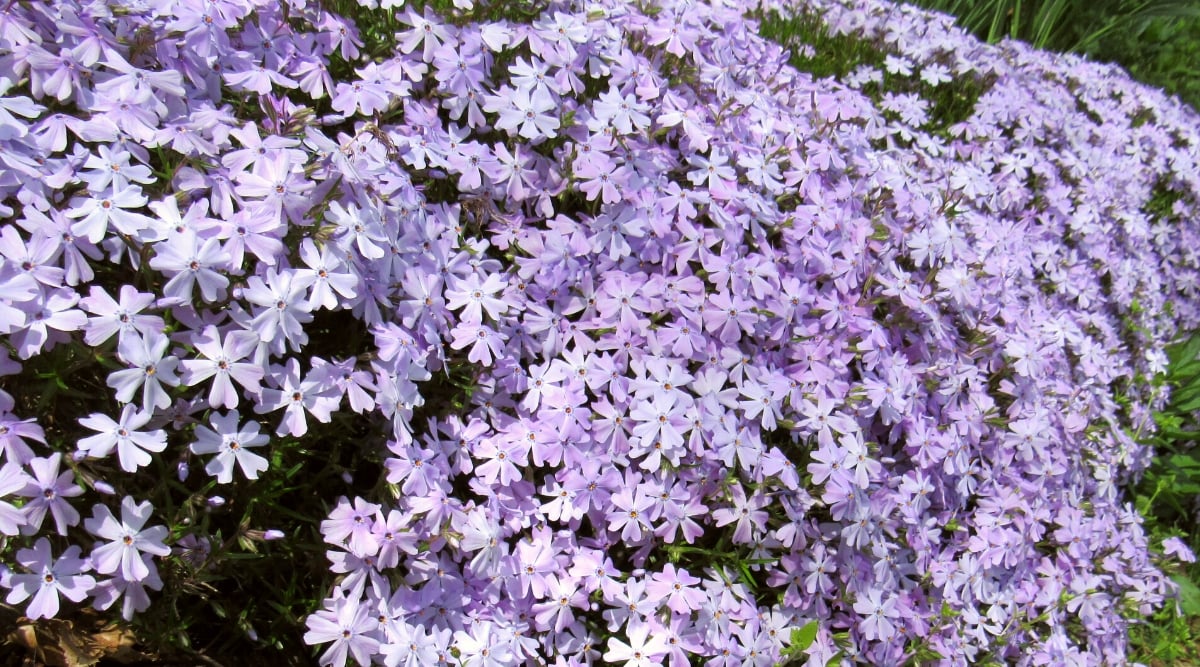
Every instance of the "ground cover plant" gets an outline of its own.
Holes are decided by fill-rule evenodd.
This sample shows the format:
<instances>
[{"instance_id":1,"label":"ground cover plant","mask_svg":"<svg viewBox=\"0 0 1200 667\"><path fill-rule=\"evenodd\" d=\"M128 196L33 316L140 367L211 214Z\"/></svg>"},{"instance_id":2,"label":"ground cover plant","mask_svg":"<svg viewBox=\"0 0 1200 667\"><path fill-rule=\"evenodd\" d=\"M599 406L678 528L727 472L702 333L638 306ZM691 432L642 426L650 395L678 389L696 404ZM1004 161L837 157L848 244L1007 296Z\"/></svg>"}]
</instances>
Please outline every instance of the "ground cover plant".
<instances>
[{"instance_id":1,"label":"ground cover plant","mask_svg":"<svg viewBox=\"0 0 1200 667\"><path fill-rule=\"evenodd\" d=\"M1015 44L985 46L939 16L880 2L786 4L571 2L521 4L193 0L171 3L12 2L0 16L0 214L0 326L3 330L0 503L5 611L38 652L77 636L80 653L236 662L251 649L301 664L592 664L1120 664L1131 632L1178 593L1162 567L1192 554L1180 540L1151 540L1121 485L1146 470L1154 451L1139 440L1168 399L1166 343L1197 322L1196 115L1112 68ZM853 66L808 74L821 49L844 49ZM763 20L783 46L758 34Z\"/></svg>"}]
</instances>

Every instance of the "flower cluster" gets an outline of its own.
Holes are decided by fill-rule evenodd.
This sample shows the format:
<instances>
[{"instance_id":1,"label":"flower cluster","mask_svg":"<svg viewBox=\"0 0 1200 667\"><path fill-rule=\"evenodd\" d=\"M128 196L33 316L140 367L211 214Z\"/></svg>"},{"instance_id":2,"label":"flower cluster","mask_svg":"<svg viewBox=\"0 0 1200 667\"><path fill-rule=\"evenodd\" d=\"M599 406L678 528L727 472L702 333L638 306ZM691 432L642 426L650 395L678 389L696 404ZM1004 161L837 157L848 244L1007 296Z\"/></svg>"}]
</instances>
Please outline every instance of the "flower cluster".
<instances>
[{"instance_id":1,"label":"flower cluster","mask_svg":"<svg viewBox=\"0 0 1200 667\"><path fill-rule=\"evenodd\" d=\"M169 458L225 484L269 474L271 444L349 414L376 435L388 494L335 498L320 528L337 584L307 620L306 642L325 645L322 664L464 664L778 664L794 629L816 622L816 640L801 649L813 666L834 657L874 664L935 661L1099 664L1124 654L1127 622L1173 593L1118 485L1151 456L1129 433L1148 427L1163 342L1180 326L1200 325L1197 211L1200 127L1194 114L1107 67L1014 45L981 46L943 18L874 0L822 0L809 7L835 35L856 35L884 54L840 83L792 70L786 50L757 36L750 13L797 8L695 0L548 2L530 22L509 21L464 1L443 13L384 0L403 27L385 57L368 58L355 23L310 0L191 0L106 3L13 3L0 17L0 330L8 344L0 372L18 377L35 358L76 346L106 364L105 410L79 416L77 431L40 422L0 391L0 531L26 541L0 582L32 618L56 616L63 598L134 616L163 585L155 558L212 539L198 527L168 531L150 503L120 492L126 480ZM918 93L968 83L983 90L968 115L949 123ZM363 349L328 321L367 332Z\"/></svg>"}]
</instances>

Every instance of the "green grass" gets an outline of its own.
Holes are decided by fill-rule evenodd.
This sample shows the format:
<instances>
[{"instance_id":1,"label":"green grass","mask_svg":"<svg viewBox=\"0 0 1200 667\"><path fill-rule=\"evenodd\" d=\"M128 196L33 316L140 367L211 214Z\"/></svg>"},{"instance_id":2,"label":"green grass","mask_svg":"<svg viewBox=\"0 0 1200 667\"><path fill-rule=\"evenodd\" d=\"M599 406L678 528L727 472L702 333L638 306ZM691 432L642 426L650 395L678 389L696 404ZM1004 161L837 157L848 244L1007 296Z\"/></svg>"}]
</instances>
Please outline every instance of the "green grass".
<instances>
[{"instance_id":1,"label":"green grass","mask_svg":"<svg viewBox=\"0 0 1200 667\"><path fill-rule=\"evenodd\" d=\"M1112 34L1098 44L1091 55L1100 60L1119 63L1137 79L1175 95L1194 108L1200 108L1200 70L1196 65L1200 60L1200 17L1181 17L1175 19L1157 18L1147 22L1142 31L1123 31Z\"/></svg>"}]
</instances>

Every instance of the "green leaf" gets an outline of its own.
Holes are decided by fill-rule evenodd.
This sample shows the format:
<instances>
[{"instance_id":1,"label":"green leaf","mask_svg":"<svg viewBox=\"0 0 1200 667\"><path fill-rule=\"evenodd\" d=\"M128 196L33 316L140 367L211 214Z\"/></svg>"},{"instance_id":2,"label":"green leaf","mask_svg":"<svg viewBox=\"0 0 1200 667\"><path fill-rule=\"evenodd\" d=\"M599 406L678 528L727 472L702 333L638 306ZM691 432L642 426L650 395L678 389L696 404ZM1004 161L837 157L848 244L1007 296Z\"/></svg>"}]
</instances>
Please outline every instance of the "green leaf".
<instances>
[{"instance_id":1,"label":"green leaf","mask_svg":"<svg viewBox=\"0 0 1200 667\"><path fill-rule=\"evenodd\" d=\"M1187 431L1170 428L1161 428L1158 434L1173 441L1195 441L1200 440L1200 431Z\"/></svg>"},{"instance_id":2,"label":"green leaf","mask_svg":"<svg viewBox=\"0 0 1200 667\"><path fill-rule=\"evenodd\" d=\"M745 562L738 562L738 568L742 582L752 589L756 588L757 585L749 567Z\"/></svg>"},{"instance_id":3,"label":"green leaf","mask_svg":"<svg viewBox=\"0 0 1200 667\"><path fill-rule=\"evenodd\" d=\"M1171 465L1181 469L1200 469L1200 459L1197 459L1195 455L1175 454L1168 459Z\"/></svg>"},{"instance_id":4,"label":"green leaf","mask_svg":"<svg viewBox=\"0 0 1200 667\"><path fill-rule=\"evenodd\" d=\"M1200 616L1200 588L1188 578L1182 574L1171 577L1180 588L1180 605L1185 615L1193 617Z\"/></svg>"},{"instance_id":5,"label":"green leaf","mask_svg":"<svg viewBox=\"0 0 1200 667\"><path fill-rule=\"evenodd\" d=\"M1186 402L1173 404L1173 408L1181 412L1190 412L1200 410L1200 394L1194 397L1190 397Z\"/></svg>"},{"instance_id":6,"label":"green leaf","mask_svg":"<svg viewBox=\"0 0 1200 667\"><path fill-rule=\"evenodd\" d=\"M1192 380L1200 371L1200 360L1192 360L1190 361L1182 361L1170 367L1167 374L1170 379L1178 381Z\"/></svg>"},{"instance_id":7,"label":"green leaf","mask_svg":"<svg viewBox=\"0 0 1200 667\"><path fill-rule=\"evenodd\" d=\"M812 620L800 628L793 628L791 632L789 650L795 653L806 651L814 642L816 638L819 626L817 620Z\"/></svg>"},{"instance_id":8,"label":"green leaf","mask_svg":"<svg viewBox=\"0 0 1200 667\"><path fill-rule=\"evenodd\" d=\"M1186 482L1177 480L1173 485L1171 490L1175 492L1176 495L1180 494L1187 495L1200 495L1200 484L1188 481Z\"/></svg>"},{"instance_id":9,"label":"green leaf","mask_svg":"<svg viewBox=\"0 0 1200 667\"><path fill-rule=\"evenodd\" d=\"M221 558L231 560L255 560L262 559L265 555L258 553L249 553L230 552L222 554Z\"/></svg>"}]
</instances>

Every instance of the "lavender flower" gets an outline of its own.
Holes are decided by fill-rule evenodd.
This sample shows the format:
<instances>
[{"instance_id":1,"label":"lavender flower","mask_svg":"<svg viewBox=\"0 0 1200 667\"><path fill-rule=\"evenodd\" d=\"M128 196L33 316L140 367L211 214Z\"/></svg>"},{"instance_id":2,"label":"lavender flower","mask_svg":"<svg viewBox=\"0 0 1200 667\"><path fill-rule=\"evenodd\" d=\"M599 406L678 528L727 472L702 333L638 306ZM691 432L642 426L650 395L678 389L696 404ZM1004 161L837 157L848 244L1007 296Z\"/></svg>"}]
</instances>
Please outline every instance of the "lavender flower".
<instances>
[{"instance_id":1,"label":"lavender flower","mask_svg":"<svg viewBox=\"0 0 1200 667\"><path fill-rule=\"evenodd\" d=\"M190 446L192 452L199 455L210 454L217 454L205 467L207 474L217 477L218 483L226 484L232 481L235 463L247 478L253 480L268 467L267 459L248 450L267 444L269 439L266 435L260 434L258 422L248 421L243 425L239 425L240 416L237 410L232 410L227 415L212 414L210 421L215 430L211 430L203 426L196 426L197 441Z\"/></svg>"},{"instance_id":2,"label":"lavender flower","mask_svg":"<svg viewBox=\"0 0 1200 667\"><path fill-rule=\"evenodd\" d=\"M59 453L54 453L47 457L33 458L28 464L32 474L18 494L28 499L21 508L25 518L25 526L21 528L23 534L35 534L40 528L47 513L53 515L58 535L67 535L67 527L77 525L80 517L78 512L67 499L83 495L83 489L74 484L74 473L69 470L59 472L63 456Z\"/></svg>"},{"instance_id":3,"label":"lavender flower","mask_svg":"<svg viewBox=\"0 0 1200 667\"><path fill-rule=\"evenodd\" d=\"M336 597L328 601L325 609L307 618L308 631L305 635L305 641L311 644L332 643L320 657L320 664L341 667L345 664L348 656L352 654L359 664L370 664L372 655L379 651L379 641L372 636L377 623L370 615L370 609L355 599Z\"/></svg>"},{"instance_id":4,"label":"lavender flower","mask_svg":"<svg viewBox=\"0 0 1200 667\"><path fill-rule=\"evenodd\" d=\"M151 462L151 452L162 452L166 446L166 433L160 430L145 432L137 430L150 423L152 413L140 411L133 404L126 404L122 409L119 422L105 415L97 413L79 420L82 425L100 433L80 440L78 444L80 452L87 456L98 458L107 457L116 449L122 470L133 472Z\"/></svg>"},{"instance_id":5,"label":"lavender flower","mask_svg":"<svg viewBox=\"0 0 1200 667\"><path fill-rule=\"evenodd\" d=\"M138 582L147 578L152 570L143 560L142 553L166 557L171 549L162 543L168 532L164 526L143 527L150 518L153 507L148 501L138 504L128 495L121 502L121 517L118 521L106 506L100 505L93 506L93 516L84 522L85 527L90 533L109 542L93 549L90 558L97 571L103 574L120 573L120 577L126 582Z\"/></svg>"},{"instance_id":6,"label":"lavender flower","mask_svg":"<svg viewBox=\"0 0 1200 667\"><path fill-rule=\"evenodd\" d=\"M118 344L118 354L131 368L110 373L107 383L109 387L114 389L117 400L123 403L131 403L138 389L142 389L141 408L147 412L168 407L171 401L163 385L174 387L181 381L174 373L180 362L177 357L166 354L169 340L159 333L152 332L146 335L126 337Z\"/></svg>"},{"instance_id":7,"label":"lavender flower","mask_svg":"<svg viewBox=\"0 0 1200 667\"><path fill-rule=\"evenodd\" d=\"M74 602L81 602L95 586L95 579L85 573L89 568L86 560L79 558L81 551L80 546L74 545L67 548L58 559L54 559L49 540L43 537L38 540L31 549L22 549L17 552L17 562L31 572L27 574L13 574L6 585L11 589L5 601L10 604L18 604L32 597L25 611L25 615L33 619L54 618L60 609L60 594Z\"/></svg>"},{"instance_id":8,"label":"lavender flower","mask_svg":"<svg viewBox=\"0 0 1200 667\"><path fill-rule=\"evenodd\" d=\"M206 358L182 361L181 381L188 386L193 386L204 380L213 378L207 403L213 407L235 408L239 401L238 393L233 385L233 380L252 393L258 394L264 373L261 365L241 361L257 350L259 339L253 332L236 330L227 332L223 338L215 327L210 325L193 338L192 344Z\"/></svg>"},{"instance_id":9,"label":"lavender flower","mask_svg":"<svg viewBox=\"0 0 1200 667\"><path fill-rule=\"evenodd\" d=\"M0 527L20 550L40 543L47 513L65 538L92 491L126 498L130 517L93 506L89 527L101 532L93 606L129 618L151 605L162 541L154 510L130 500L166 444L166 429L195 436L189 452L160 463L198 496L188 511L236 514L241 497L199 487L264 472L263 434L235 410L249 398L258 414L283 411L276 431L311 449L309 420L371 422L389 493L337 501L322 528L336 582L306 633L326 664L363 663L778 664L791 627L821 619L808 659L892 664L926 651L931 660L1100 663L1124 658L1126 615L1154 610L1172 592L1118 483L1151 456L1125 429L1152 429L1163 340L1200 323L1195 115L1102 64L969 39L946 18L876 0L693 2L558 4L532 21L484 21L468 0L439 17L432 6L402 9L396 51L368 62L359 27L321 3L140 3L101 15L76 3L13 3L2 17L11 58L0 58L0 202L0 331L21 360L59 351L85 365L124 361L109 377L121 417L90 414L69 471L44 415L27 416L26 375L56 355L22 365L0 355L0 372L17 380L0 393ZM793 71L784 50L760 38L745 14L778 11L879 50L879 66L863 65L836 84ZM194 568L219 566L225 551L201 520L175 546ZM948 114L935 100L960 90L981 94ZM746 567L704 567L715 543ZM257 104L228 104L228 89L257 94ZM216 480L186 476L194 454ZM363 0L363 12L405 4Z\"/></svg>"},{"instance_id":10,"label":"lavender flower","mask_svg":"<svg viewBox=\"0 0 1200 667\"><path fill-rule=\"evenodd\" d=\"M222 249L219 240L215 238L200 239L190 230L185 233L169 237L165 240L155 244L156 254L150 261L150 267L173 274L164 288L164 303L191 303L194 286L198 284L204 300L210 302L218 300L220 294L229 284L229 280L217 270L226 267L231 259L231 255Z\"/></svg>"}]
</instances>

